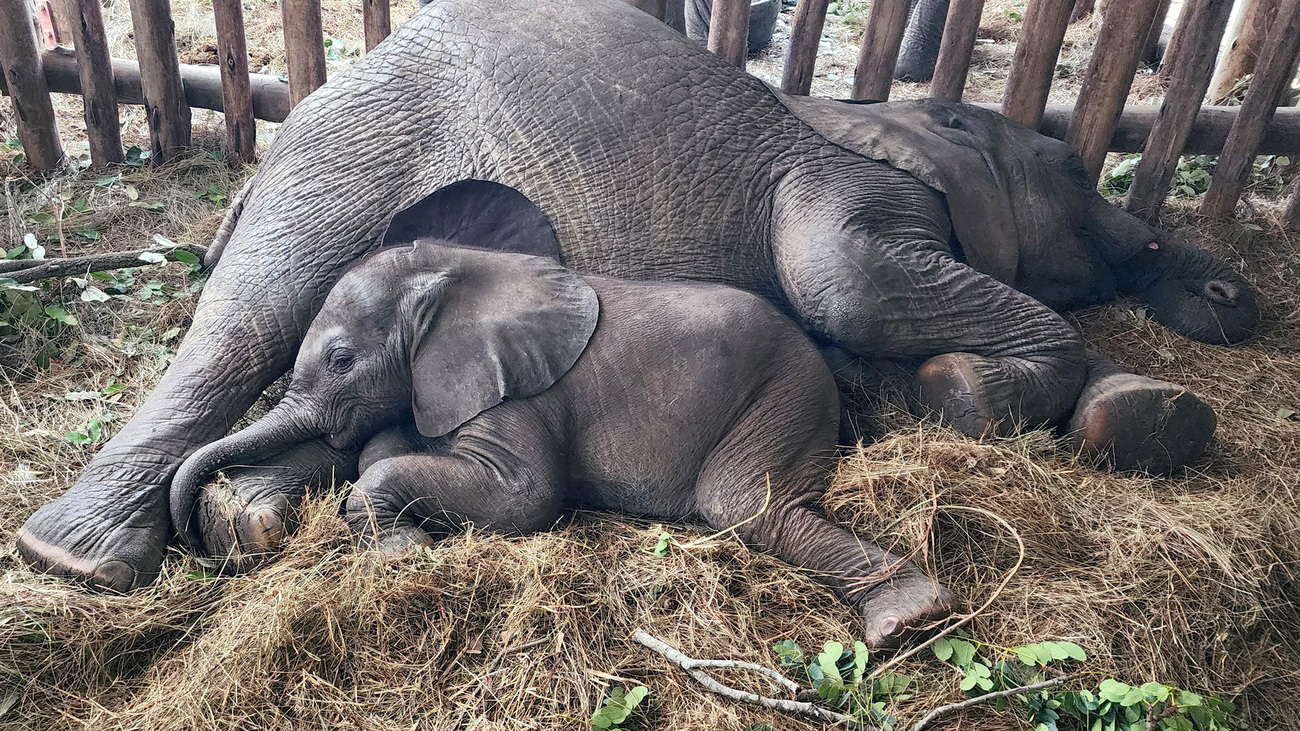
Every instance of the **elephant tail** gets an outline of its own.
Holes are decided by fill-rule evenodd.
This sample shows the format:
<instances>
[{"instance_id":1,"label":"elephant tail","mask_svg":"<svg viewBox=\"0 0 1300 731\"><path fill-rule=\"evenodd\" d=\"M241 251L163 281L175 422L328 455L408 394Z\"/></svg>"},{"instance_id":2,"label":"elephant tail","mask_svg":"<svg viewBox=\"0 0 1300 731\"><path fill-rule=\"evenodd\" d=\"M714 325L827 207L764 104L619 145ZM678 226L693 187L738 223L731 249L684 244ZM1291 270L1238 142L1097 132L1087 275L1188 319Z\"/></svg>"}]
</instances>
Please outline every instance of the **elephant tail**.
<instances>
[{"instance_id":1,"label":"elephant tail","mask_svg":"<svg viewBox=\"0 0 1300 731\"><path fill-rule=\"evenodd\" d=\"M238 192L234 195L204 259L203 264L205 269L210 270L217 264L226 245L232 236L243 210L247 196L257 178L255 173L245 183Z\"/></svg>"}]
</instances>

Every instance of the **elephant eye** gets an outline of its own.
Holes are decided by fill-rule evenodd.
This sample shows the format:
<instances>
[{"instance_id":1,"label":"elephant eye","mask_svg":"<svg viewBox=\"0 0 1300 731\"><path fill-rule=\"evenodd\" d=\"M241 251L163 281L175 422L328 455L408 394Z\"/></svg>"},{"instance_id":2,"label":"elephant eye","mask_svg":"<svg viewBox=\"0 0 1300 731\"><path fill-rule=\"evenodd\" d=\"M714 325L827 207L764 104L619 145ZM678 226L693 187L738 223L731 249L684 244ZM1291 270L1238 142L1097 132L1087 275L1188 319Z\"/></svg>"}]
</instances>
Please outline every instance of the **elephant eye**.
<instances>
[{"instance_id":1,"label":"elephant eye","mask_svg":"<svg viewBox=\"0 0 1300 731\"><path fill-rule=\"evenodd\" d=\"M328 361L328 367L332 372L339 373L345 373L351 369L355 359L353 353L347 350L341 349L336 349L331 354Z\"/></svg>"}]
</instances>

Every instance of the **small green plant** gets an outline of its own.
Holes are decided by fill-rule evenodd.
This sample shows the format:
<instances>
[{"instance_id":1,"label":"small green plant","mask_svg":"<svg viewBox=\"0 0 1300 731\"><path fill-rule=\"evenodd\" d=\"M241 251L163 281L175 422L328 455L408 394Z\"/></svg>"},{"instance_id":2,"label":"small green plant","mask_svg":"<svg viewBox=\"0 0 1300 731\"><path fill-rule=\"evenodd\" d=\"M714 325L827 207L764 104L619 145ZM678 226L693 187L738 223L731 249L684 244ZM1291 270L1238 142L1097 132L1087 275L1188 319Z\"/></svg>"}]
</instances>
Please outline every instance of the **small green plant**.
<instances>
[{"instance_id":1,"label":"small green plant","mask_svg":"<svg viewBox=\"0 0 1300 731\"><path fill-rule=\"evenodd\" d=\"M828 14L843 18L845 22L851 25L865 25L869 3L859 0L833 0L827 7Z\"/></svg>"},{"instance_id":2,"label":"small green plant","mask_svg":"<svg viewBox=\"0 0 1300 731\"><path fill-rule=\"evenodd\" d=\"M1022 11L1024 7L1024 2L1014 2L1011 8L1004 9L1002 12L1007 19L1013 22L1019 22L1023 20L1023 16Z\"/></svg>"},{"instance_id":3,"label":"small green plant","mask_svg":"<svg viewBox=\"0 0 1300 731\"><path fill-rule=\"evenodd\" d=\"M657 556L665 556L671 551L671 546L672 534L668 532L661 532L658 537L658 541L652 551Z\"/></svg>"},{"instance_id":4,"label":"small green plant","mask_svg":"<svg viewBox=\"0 0 1300 731\"><path fill-rule=\"evenodd\" d=\"M343 57L357 56L359 53L359 47L349 47L344 41L327 36L323 40L327 60L338 60Z\"/></svg>"},{"instance_id":5,"label":"small green plant","mask_svg":"<svg viewBox=\"0 0 1300 731\"><path fill-rule=\"evenodd\" d=\"M1204 194L1208 189L1212 173L1217 162L1217 157L1208 155L1181 156L1171 180L1171 194L1181 198L1192 198ZM1112 197L1126 194L1132 186L1137 166L1141 159L1141 154L1133 154L1126 157L1109 172L1100 182L1099 191L1104 195Z\"/></svg>"},{"instance_id":6,"label":"small green plant","mask_svg":"<svg viewBox=\"0 0 1300 731\"><path fill-rule=\"evenodd\" d=\"M95 444L99 442L103 436L102 421L97 418L91 418L83 431L73 431L65 433L65 437L71 444L79 446L89 444Z\"/></svg>"},{"instance_id":7,"label":"small green plant","mask_svg":"<svg viewBox=\"0 0 1300 731\"><path fill-rule=\"evenodd\" d=\"M905 700L912 696L907 692L913 681L909 676L886 673L879 678L865 679L865 671L870 654L863 643L855 642L851 651L839 642L833 641L825 643L821 652L805 665L805 653L798 644L788 639L774 644L773 649L781 666L807 679L819 698L830 706L841 710L847 715L889 731L897 725L897 718L886 710L890 702Z\"/></svg>"},{"instance_id":8,"label":"small green plant","mask_svg":"<svg viewBox=\"0 0 1300 731\"><path fill-rule=\"evenodd\" d=\"M630 691L626 691L621 687L615 687L610 690L601 707L595 712L590 720L590 727L596 731L625 731L621 726L648 695L650 691L644 686L638 686Z\"/></svg>"}]
</instances>

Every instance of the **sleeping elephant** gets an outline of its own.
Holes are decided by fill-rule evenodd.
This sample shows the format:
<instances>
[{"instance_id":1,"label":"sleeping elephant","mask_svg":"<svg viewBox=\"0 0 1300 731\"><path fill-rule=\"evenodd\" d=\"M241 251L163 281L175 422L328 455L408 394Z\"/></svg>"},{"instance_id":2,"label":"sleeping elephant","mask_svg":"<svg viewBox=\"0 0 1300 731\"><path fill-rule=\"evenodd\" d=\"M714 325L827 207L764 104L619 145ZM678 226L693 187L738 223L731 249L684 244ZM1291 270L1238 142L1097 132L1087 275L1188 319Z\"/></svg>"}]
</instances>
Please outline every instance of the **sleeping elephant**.
<instances>
[{"instance_id":1,"label":"sleeping elephant","mask_svg":"<svg viewBox=\"0 0 1300 731\"><path fill-rule=\"evenodd\" d=\"M812 342L770 304L737 289L696 283L649 283L576 275L550 258L450 246L452 242L423 239L380 252L342 276L304 336L287 392L277 406L253 426L201 448L182 465L172 486L172 519L196 546L203 538L191 518L201 480L227 465L253 463L317 439L340 451L362 446L361 475L347 501L347 519L357 535L389 551L431 542L432 534L470 520L481 528L521 533L553 526L564 507L610 510L667 520L701 518L719 531L734 526L742 539L822 577L865 616L869 645L888 646L948 615L952 597L909 562L887 553L815 512L835 449L839 403L834 379ZM532 205L518 196L519 205L457 240L512 251L528 236L553 241Z\"/></svg>"},{"instance_id":2,"label":"sleeping elephant","mask_svg":"<svg viewBox=\"0 0 1300 731\"><path fill-rule=\"evenodd\" d=\"M764 297L819 341L855 356L918 361L917 393L957 428L978 436L1002 422L1059 423L1075 413L1097 414L1088 433L1160 451L1168 422L1139 419L1169 385L1140 378L1120 391L1089 384L1085 344L1050 305L1132 291L1152 300L1155 317L1191 335L1232 342L1247 335L1254 312L1248 288L1227 265L1148 228L1097 197L1069 147L958 105L917 105L931 138L945 145L930 183L900 167L907 150L870 148L851 128L871 107L798 104L691 42L652 17L617 0L438 0L425 7L377 48L294 107L208 254L216 262L183 345L154 393L62 496L37 510L18 533L19 552L34 566L119 591L152 582L173 531L166 498L171 478L187 455L222 436L267 386L286 371L317 309L348 265L376 249L392 212L446 190L432 228L406 240L474 227L497 193L471 181L486 181L518 191L539 206L553 227L564 263L576 272L645 280L696 280L730 285ZM947 156L966 165L985 161L987 172L945 192L937 187ZM972 204L982 195L1011 202L1013 228L985 231L986 211Z\"/></svg>"}]
</instances>

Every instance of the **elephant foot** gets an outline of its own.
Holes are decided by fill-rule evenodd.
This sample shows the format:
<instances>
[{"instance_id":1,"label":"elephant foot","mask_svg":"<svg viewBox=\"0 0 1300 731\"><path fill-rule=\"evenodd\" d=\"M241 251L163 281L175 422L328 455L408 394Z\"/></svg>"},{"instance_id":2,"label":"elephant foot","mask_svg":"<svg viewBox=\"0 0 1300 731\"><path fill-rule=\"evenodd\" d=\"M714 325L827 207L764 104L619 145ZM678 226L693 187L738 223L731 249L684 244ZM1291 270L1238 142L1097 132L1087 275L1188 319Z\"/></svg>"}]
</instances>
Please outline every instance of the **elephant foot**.
<instances>
[{"instance_id":1,"label":"elephant foot","mask_svg":"<svg viewBox=\"0 0 1300 731\"><path fill-rule=\"evenodd\" d=\"M956 600L950 591L916 569L908 566L889 579L869 589L856 603L866 622L866 638L864 642L870 650L892 650L934 632L952 615Z\"/></svg>"},{"instance_id":2,"label":"elephant foot","mask_svg":"<svg viewBox=\"0 0 1300 731\"><path fill-rule=\"evenodd\" d=\"M398 555L415 546L433 546L436 542L433 536L417 526L409 525L397 525L381 531L367 530L356 533L358 548L365 550L373 550L388 555Z\"/></svg>"},{"instance_id":3,"label":"elephant foot","mask_svg":"<svg viewBox=\"0 0 1300 731\"><path fill-rule=\"evenodd\" d=\"M1218 420L1212 408L1184 388L1171 383L1121 372L1104 377L1089 385L1080 399L1069 425L1070 437L1083 454L1104 458L1115 470L1141 472L1154 475L1171 475L1200 459L1211 439Z\"/></svg>"},{"instance_id":4,"label":"elephant foot","mask_svg":"<svg viewBox=\"0 0 1300 731\"><path fill-rule=\"evenodd\" d=\"M159 574L170 531L165 489L155 488L138 491L133 497L112 501L99 494L84 496L78 484L59 498L43 506L27 520L16 536L16 547L23 560L37 571L80 581L94 589L117 593L124 593L152 583Z\"/></svg>"},{"instance_id":5,"label":"elephant foot","mask_svg":"<svg viewBox=\"0 0 1300 731\"><path fill-rule=\"evenodd\" d=\"M284 541L296 531L298 512L306 486L272 486L253 468L231 470L219 473L217 479L203 487L196 510L206 555L220 561L223 572L238 573L248 571L282 548Z\"/></svg>"},{"instance_id":6,"label":"elephant foot","mask_svg":"<svg viewBox=\"0 0 1300 731\"><path fill-rule=\"evenodd\" d=\"M999 417L995 415L988 398L979 364L987 359L964 353L950 353L931 358L921 365L916 375L919 399L922 406L940 415L943 420L959 432L976 438L993 435L999 426Z\"/></svg>"}]
</instances>

